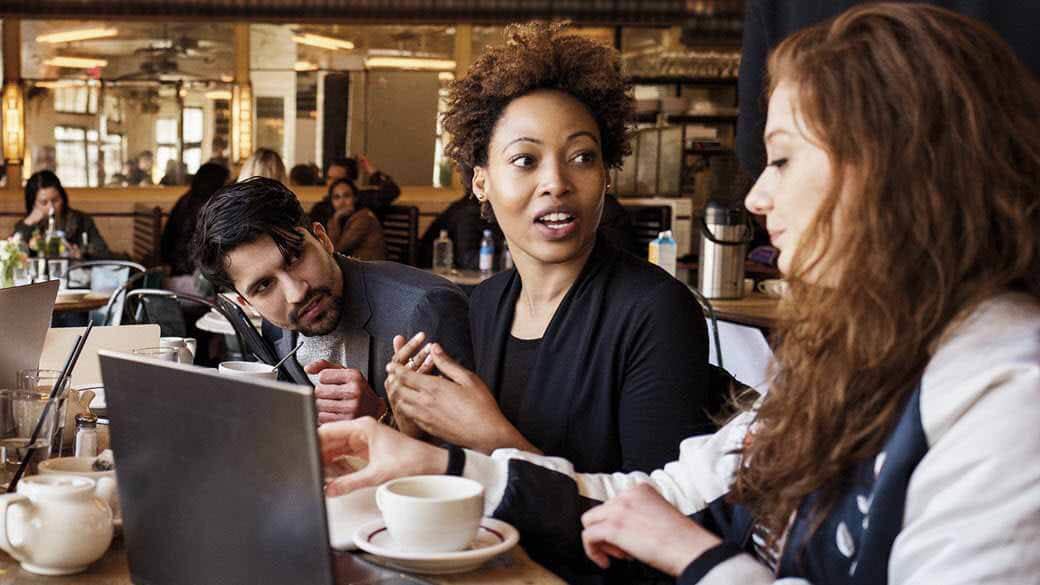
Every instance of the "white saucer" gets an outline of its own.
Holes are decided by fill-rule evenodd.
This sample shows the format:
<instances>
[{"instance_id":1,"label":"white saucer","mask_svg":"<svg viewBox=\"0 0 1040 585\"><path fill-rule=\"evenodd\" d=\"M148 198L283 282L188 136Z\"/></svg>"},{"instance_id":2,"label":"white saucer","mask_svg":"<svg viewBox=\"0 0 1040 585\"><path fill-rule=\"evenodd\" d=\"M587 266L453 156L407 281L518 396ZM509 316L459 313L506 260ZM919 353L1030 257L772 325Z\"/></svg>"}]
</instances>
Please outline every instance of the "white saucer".
<instances>
[{"instance_id":1,"label":"white saucer","mask_svg":"<svg viewBox=\"0 0 1040 585\"><path fill-rule=\"evenodd\" d=\"M518 543L519 535L516 529L504 521L488 518L482 519L476 538L467 550L452 552L401 552L396 550L382 519L362 525L354 534L354 541L361 550L380 557L378 562L400 570L430 574L442 574L459 573L474 570L492 558L511 549Z\"/></svg>"},{"instance_id":2,"label":"white saucer","mask_svg":"<svg viewBox=\"0 0 1040 585\"><path fill-rule=\"evenodd\" d=\"M377 506L375 498L376 487L360 489L345 495L325 499L330 542L331 547L338 550L356 550L357 546L354 541L354 533L363 526L381 519L381 514Z\"/></svg>"}]
</instances>

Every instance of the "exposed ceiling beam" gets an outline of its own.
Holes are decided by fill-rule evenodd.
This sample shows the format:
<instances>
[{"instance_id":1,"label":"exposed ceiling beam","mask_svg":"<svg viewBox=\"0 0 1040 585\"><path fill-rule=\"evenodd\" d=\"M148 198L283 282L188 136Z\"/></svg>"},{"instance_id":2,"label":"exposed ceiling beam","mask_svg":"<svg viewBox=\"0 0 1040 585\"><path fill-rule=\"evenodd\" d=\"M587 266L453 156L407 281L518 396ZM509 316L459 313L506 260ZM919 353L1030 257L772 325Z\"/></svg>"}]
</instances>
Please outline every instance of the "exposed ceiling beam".
<instances>
[{"instance_id":1,"label":"exposed ceiling beam","mask_svg":"<svg viewBox=\"0 0 1040 585\"><path fill-rule=\"evenodd\" d=\"M0 7L0 16L17 16L39 18L116 18L153 20L174 18L185 20L204 18L259 22L266 21L274 22L429 23L474 23L498 24L536 19L567 19L583 24L622 25L628 24L657 25L680 24L693 15L689 6L696 5L701 16L705 5L718 6L721 12L739 11L742 4L739 0L702 0L698 3L676 0L504 0L255 0L248 2L236 0L100 0L5 0Z\"/></svg>"}]
</instances>

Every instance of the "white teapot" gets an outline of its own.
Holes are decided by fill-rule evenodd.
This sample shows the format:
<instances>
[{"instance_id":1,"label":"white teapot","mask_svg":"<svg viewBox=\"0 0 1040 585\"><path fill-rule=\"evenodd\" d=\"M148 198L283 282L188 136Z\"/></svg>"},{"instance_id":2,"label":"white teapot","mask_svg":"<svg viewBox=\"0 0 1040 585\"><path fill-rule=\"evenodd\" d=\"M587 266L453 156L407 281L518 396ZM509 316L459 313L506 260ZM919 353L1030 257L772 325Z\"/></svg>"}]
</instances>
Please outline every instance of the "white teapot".
<instances>
[{"instance_id":1,"label":"white teapot","mask_svg":"<svg viewBox=\"0 0 1040 585\"><path fill-rule=\"evenodd\" d=\"M64 575L82 572L91 563L102 557L108 548L113 536L112 512L107 502L95 496L95 480L83 477L56 474L27 477L19 482L17 493L0 495L0 547L18 561L24 570L43 575Z\"/></svg>"}]
</instances>

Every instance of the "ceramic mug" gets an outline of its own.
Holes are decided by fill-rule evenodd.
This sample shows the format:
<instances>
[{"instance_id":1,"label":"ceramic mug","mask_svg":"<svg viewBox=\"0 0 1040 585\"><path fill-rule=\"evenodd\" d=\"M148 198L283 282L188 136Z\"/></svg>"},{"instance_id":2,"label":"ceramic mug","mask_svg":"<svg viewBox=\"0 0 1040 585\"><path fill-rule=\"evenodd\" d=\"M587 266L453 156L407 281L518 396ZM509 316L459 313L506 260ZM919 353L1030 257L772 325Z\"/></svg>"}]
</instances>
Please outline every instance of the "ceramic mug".
<instances>
[{"instance_id":1,"label":"ceramic mug","mask_svg":"<svg viewBox=\"0 0 1040 585\"><path fill-rule=\"evenodd\" d=\"M778 298L785 296L787 293L787 285L786 281L779 279L767 279L758 283L758 290L769 297Z\"/></svg>"},{"instance_id":2,"label":"ceramic mug","mask_svg":"<svg viewBox=\"0 0 1040 585\"><path fill-rule=\"evenodd\" d=\"M178 349L178 359L180 363L193 364L197 345L196 339L187 337L160 337L159 344L160 347L172 347Z\"/></svg>"},{"instance_id":3,"label":"ceramic mug","mask_svg":"<svg viewBox=\"0 0 1040 585\"><path fill-rule=\"evenodd\" d=\"M272 380L277 380L277 371L270 365L260 362L232 361L226 361L219 364L218 370L221 374L239 376L246 376Z\"/></svg>"},{"instance_id":4,"label":"ceramic mug","mask_svg":"<svg viewBox=\"0 0 1040 585\"><path fill-rule=\"evenodd\" d=\"M24 570L43 575L67 575L83 571L92 563L103 556L111 543L113 532L112 513L109 506L95 495L95 482L90 478L64 475L41 475L22 479L18 485L17 493L0 495L0 547L18 561ZM21 514L8 513L17 506Z\"/></svg>"},{"instance_id":5,"label":"ceramic mug","mask_svg":"<svg viewBox=\"0 0 1040 585\"><path fill-rule=\"evenodd\" d=\"M95 483L95 496L108 503L113 515L113 521L119 524L122 518L116 481L116 474L114 470L98 471L93 470L94 457L61 457L46 460L40 463L38 470L41 475L53 475L57 474L91 478Z\"/></svg>"},{"instance_id":6,"label":"ceramic mug","mask_svg":"<svg viewBox=\"0 0 1040 585\"><path fill-rule=\"evenodd\" d=\"M387 529L397 549L403 552L443 552L458 551L467 547L475 538L483 515L484 489L480 482L460 477L439 475L405 477L385 483L376 490L376 501Z\"/></svg>"}]
</instances>

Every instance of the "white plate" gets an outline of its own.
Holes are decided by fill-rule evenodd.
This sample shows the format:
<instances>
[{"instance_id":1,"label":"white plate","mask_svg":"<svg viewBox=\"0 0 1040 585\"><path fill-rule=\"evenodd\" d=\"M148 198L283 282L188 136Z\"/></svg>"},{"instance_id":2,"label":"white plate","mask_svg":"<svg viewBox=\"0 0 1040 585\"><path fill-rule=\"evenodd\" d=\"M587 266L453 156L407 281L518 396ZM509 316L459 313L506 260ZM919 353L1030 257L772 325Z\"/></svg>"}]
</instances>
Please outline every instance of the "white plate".
<instances>
[{"instance_id":1,"label":"white plate","mask_svg":"<svg viewBox=\"0 0 1040 585\"><path fill-rule=\"evenodd\" d=\"M326 509L331 547L338 550L356 550L357 546L354 541L354 533L362 526L381 519L381 514L377 506L375 498L376 487L360 489L345 495L326 499Z\"/></svg>"},{"instance_id":2,"label":"white plate","mask_svg":"<svg viewBox=\"0 0 1040 585\"><path fill-rule=\"evenodd\" d=\"M489 518L482 519L476 538L467 550L452 552L401 552L396 550L382 518L361 526L354 534L354 541L361 550L380 557L377 562L400 570L430 574L445 574L466 572L476 569L492 558L509 550L518 543L519 537L518 531L506 522Z\"/></svg>"}]
</instances>

